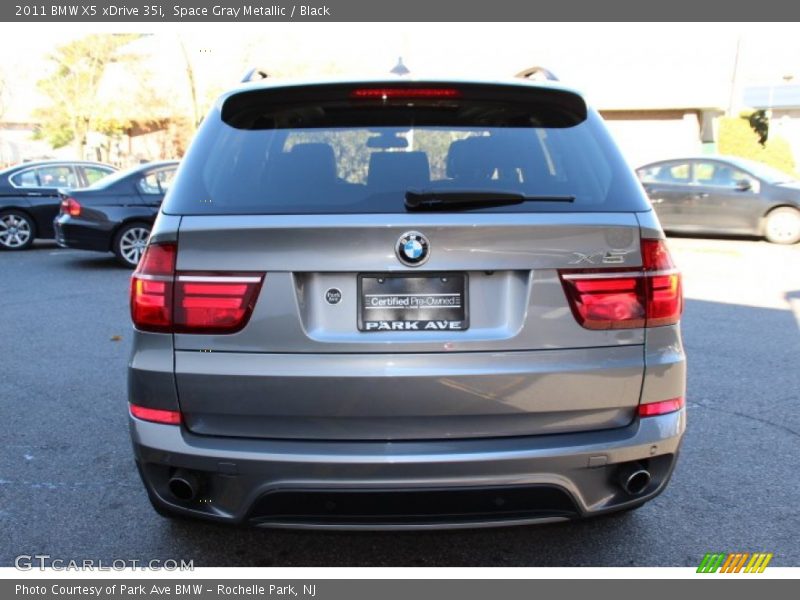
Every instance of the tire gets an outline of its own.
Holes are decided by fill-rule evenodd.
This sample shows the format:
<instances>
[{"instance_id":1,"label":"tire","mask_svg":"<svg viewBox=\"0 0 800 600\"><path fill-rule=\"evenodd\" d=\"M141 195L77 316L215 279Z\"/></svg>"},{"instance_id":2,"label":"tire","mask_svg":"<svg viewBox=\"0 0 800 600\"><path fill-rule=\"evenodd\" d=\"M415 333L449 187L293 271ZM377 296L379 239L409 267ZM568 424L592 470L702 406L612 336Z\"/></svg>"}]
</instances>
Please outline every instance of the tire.
<instances>
[{"instance_id":1,"label":"tire","mask_svg":"<svg viewBox=\"0 0 800 600\"><path fill-rule=\"evenodd\" d=\"M35 224L31 216L21 211L15 210L5 210L0 212L0 249L7 250L25 250L31 247L36 236L36 229Z\"/></svg>"},{"instance_id":2,"label":"tire","mask_svg":"<svg viewBox=\"0 0 800 600\"><path fill-rule=\"evenodd\" d=\"M790 207L780 207L773 210L767 214L764 224L764 235L769 242L779 244L794 244L800 241L800 210Z\"/></svg>"},{"instance_id":3,"label":"tire","mask_svg":"<svg viewBox=\"0 0 800 600\"><path fill-rule=\"evenodd\" d=\"M151 225L146 223L138 222L124 224L118 231L114 238L112 249L119 263L129 268L135 268L137 265L142 255L151 231Z\"/></svg>"}]
</instances>

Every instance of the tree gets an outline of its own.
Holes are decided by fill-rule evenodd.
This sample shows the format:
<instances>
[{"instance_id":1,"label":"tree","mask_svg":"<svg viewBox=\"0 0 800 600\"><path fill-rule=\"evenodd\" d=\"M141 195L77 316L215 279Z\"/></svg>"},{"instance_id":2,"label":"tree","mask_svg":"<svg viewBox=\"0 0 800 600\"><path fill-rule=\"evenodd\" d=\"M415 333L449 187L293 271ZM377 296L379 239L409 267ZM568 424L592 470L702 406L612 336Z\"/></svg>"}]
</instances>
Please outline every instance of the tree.
<instances>
[{"instance_id":1,"label":"tree","mask_svg":"<svg viewBox=\"0 0 800 600\"><path fill-rule=\"evenodd\" d=\"M198 104L198 94L194 68L183 40L178 35L178 42L185 64L187 78L190 93L192 114L192 126L195 131L200 123L200 110Z\"/></svg>"},{"instance_id":2,"label":"tree","mask_svg":"<svg viewBox=\"0 0 800 600\"><path fill-rule=\"evenodd\" d=\"M752 112L744 112L738 117L722 117L719 122L719 132L718 151L722 154L738 156L765 163L794 176L795 166L791 149L788 141L777 135L771 135L761 143L762 134L753 127Z\"/></svg>"},{"instance_id":3,"label":"tree","mask_svg":"<svg viewBox=\"0 0 800 600\"><path fill-rule=\"evenodd\" d=\"M758 136L758 143L763 147L765 146L769 135L769 118L765 110L754 110L747 118L750 125L753 130Z\"/></svg>"},{"instance_id":4,"label":"tree","mask_svg":"<svg viewBox=\"0 0 800 600\"><path fill-rule=\"evenodd\" d=\"M106 107L98 99L98 91L107 66L115 62L136 60L135 56L121 51L128 43L142 36L138 34L92 34L58 47L55 53L48 58L56 64L55 72L37 83L38 88L50 99L50 105L34 112L41 124L37 137L46 139L55 149L74 142L77 155L82 158L87 140L87 134L98 129L99 125L109 120L102 113Z\"/></svg>"}]
</instances>

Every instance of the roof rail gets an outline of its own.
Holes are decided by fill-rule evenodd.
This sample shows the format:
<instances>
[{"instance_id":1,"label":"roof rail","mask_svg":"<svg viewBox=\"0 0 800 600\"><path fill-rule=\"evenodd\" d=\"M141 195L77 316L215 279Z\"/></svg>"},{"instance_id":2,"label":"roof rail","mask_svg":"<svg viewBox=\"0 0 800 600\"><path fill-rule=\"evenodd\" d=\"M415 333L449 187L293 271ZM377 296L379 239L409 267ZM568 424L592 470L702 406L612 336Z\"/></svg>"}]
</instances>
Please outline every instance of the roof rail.
<instances>
[{"instance_id":1,"label":"roof rail","mask_svg":"<svg viewBox=\"0 0 800 600\"><path fill-rule=\"evenodd\" d=\"M546 68L541 66L533 66L522 71L516 74L515 77L537 81L559 81L559 79L553 72Z\"/></svg>"},{"instance_id":2,"label":"roof rail","mask_svg":"<svg viewBox=\"0 0 800 600\"><path fill-rule=\"evenodd\" d=\"M253 67L245 72L245 73L241 79L241 83L246 83L256 81L269 78L270 76L267 70L262 68L257 67Z\"/></svg>"}]
</instances>

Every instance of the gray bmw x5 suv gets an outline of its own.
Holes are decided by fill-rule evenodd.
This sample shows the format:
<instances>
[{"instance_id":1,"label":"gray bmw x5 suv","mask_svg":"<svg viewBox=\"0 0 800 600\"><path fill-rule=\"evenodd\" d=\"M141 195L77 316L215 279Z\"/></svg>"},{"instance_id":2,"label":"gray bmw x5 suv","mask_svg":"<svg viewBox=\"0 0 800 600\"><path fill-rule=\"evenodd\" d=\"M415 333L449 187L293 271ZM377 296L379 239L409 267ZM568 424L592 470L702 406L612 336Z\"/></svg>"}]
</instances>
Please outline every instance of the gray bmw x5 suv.
<instances>
[{"instance_id":1,"label":"gray bmw x5 suv","mask_svg":"<svg viewBox=\"0 0 800 600\"><path fill-rule=\"evenodd\" d=\"M665 245L663 232L635 176L622 159L601 120L578 93L552 82L396 80L248 83L223 95L205 119L164 201L145 254L131 280L131 312L136 334L129 369L130 428L137 465L152 504L160 514L278 527L357 528L469 527L554 521L636 508L663 491L674 469L685 424L685 361L679 326L682 304L681 280Z\"/></svg>"}]
</instances>

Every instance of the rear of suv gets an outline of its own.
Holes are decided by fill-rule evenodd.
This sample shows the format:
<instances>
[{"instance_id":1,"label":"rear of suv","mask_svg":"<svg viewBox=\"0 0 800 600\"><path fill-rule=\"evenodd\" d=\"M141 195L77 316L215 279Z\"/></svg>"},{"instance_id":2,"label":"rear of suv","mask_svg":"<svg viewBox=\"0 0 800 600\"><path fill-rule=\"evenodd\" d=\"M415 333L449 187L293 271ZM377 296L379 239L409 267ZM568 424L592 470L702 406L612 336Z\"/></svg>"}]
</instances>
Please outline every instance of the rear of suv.
<instances>
[{"instance_id":1,"label":"rear of suv","mask_svg":"<svg viewBox=\"0 0 800 600\"><path fill-rule=\"evenodd\" d=\"M268 526L337 528L470 527L561 520L635 508L663 491L675 465L685 425L685 361L679 327L682 304L681 280L665 245L663 232L636 178L621 157L599 117L576 92L553 83L391 80L248 84L223 95L203 123L169 190L130 289L135 338L129 369L130 427L137 465L152 504L162 514Z\"/></svg>"}]
</instances>

